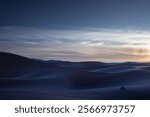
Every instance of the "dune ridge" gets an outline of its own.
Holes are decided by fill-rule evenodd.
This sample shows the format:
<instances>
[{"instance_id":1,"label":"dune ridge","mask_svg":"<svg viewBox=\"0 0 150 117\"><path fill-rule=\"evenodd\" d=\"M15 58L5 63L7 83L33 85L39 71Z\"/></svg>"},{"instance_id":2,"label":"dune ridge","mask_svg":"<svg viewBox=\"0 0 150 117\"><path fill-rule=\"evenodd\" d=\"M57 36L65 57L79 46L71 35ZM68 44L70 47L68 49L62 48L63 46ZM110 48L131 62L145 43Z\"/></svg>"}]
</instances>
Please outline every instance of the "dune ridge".
<instances>
[{"instance_id":1,"label":"dune ridge","mask_svg":"<svg viewBox=\"0 0 150 117\"><path fill-rule=\"evenodd\" d=\"M112 100L119 99L150 99L150 63L139 63L135 62L117 63L90 62L80 62L58 61L52 60L46 61L33 59L10 53L0 52L0 99L109 99L114 99Z\"/></svg>"}]
</instances>

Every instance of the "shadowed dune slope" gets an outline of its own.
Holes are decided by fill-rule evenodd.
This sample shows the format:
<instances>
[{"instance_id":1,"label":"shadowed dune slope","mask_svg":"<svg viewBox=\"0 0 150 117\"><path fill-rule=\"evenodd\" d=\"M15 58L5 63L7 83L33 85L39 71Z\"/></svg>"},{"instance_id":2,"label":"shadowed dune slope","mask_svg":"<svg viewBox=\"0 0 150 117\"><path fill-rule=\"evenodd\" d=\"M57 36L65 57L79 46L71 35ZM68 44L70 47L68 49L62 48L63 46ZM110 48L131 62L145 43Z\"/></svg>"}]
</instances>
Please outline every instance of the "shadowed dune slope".
<instances>
[{"instance_id":1,"label":"shadowed dune slope","mask_svg":"<svg viewBox=\"0 0 150 117\"><path fill-rule=\"evenodd\" d=\"M77 62L59 61L51 60L47 61L32 59L18 55L9 53L0 52L0 99L150 99L150 63L138 63L134 62L118 63L113 63L91 62Z\"/></svg>"}]
</instances>

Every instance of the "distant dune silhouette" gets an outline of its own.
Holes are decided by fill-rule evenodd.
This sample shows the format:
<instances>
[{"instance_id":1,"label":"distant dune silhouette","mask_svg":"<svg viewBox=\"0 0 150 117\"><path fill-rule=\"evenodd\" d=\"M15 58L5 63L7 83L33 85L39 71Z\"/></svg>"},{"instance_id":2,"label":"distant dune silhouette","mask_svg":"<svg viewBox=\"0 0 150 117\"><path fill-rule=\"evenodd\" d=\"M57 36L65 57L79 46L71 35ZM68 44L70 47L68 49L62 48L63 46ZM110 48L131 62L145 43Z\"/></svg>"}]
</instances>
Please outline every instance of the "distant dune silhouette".
<instances>
[{"instance_id":1,"label":"distant dune silhouette","mask_svg":"<svg viewBox=\"0 0 150 117\"><path fill-rule=\"evenodd\" d=\"M135 62L117 63L90 62L77 62L61 61L51 60L47 61L27 58L19 55L4 52L0 52L0 99L31 99L29 100L36 99L101 99L113 99L111 100L120 99L126 99L124 100L133 99L150 99L150 63L139 63Z\"/></svg>"}]
</instances>

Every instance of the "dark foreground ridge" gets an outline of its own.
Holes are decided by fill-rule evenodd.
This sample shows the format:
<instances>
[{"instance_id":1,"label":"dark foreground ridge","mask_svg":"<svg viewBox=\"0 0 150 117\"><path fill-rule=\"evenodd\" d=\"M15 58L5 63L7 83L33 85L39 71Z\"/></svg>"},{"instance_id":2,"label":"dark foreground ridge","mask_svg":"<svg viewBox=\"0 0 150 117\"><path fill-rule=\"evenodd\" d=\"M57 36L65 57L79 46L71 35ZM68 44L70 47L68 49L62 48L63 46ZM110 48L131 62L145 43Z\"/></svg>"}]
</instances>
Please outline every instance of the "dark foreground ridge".
<instances>
[{"instance_id":1,"label":"dark foreground ridge","mask_svg":"<svg viewBox=\"0 0 150 117\"><path fill-rule=\"evenodd\" d=\"M13 54L8 53L0 52L0 99L28 99L32 100L33 99L109 99L113 100L118 99L126 99L124 100L133 99L150 99L150 63L138 63L134 62L118 63L113 63L91 62L78 62L58 61L52 60L46 61L31 59L21 56Z\"/></svg>"}]
</instances>

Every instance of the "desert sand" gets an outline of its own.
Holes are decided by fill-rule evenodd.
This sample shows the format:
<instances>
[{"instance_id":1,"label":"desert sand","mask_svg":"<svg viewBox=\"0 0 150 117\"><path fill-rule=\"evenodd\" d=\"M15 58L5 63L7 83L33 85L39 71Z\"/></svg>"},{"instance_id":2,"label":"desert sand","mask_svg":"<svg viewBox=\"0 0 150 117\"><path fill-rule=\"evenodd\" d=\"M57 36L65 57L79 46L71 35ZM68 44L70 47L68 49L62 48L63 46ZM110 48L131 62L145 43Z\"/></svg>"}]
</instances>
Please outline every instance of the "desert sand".
<instances>
[{"instance_id":1,"label":"desert sand","mask_svg":"<svg viewBox=\"0 0 150 117\"><path fill-rule=\"evenodd\" d=\"M42 99L45 100L62 99L69 100L73 99L77 100L81 99L86 100L121 100L123 99L125 100L150 99L150 63L139 63L135 62L117 63L90 62L71 62L65 61L51 60L47 61L27 58L22 56L9 53L0 52L0 99L10 100L11 99L19 100L23 99L28 100L38 100Z\"/></svg>"}]
</instances>

